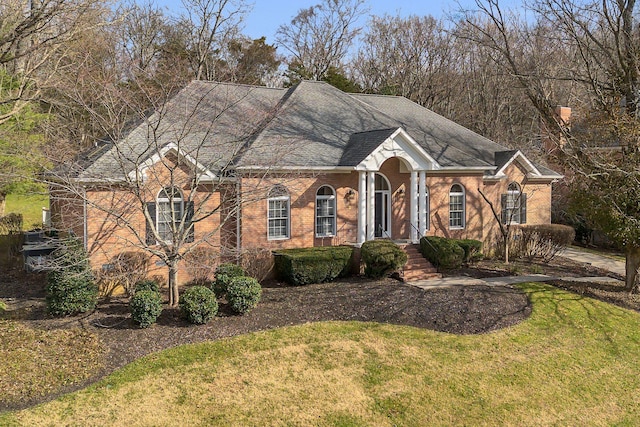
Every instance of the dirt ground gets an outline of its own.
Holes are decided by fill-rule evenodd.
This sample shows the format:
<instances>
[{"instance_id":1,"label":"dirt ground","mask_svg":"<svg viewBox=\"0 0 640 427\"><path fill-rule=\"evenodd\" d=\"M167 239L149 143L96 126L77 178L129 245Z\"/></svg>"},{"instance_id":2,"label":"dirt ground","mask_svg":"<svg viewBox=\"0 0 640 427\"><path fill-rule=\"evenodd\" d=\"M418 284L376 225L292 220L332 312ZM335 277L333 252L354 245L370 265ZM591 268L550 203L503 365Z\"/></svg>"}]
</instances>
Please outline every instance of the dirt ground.
<instances>
[{"instance_id":1,"label":"dirt ground","mask_svg":"<svg viewBox=\"0 0 640 427\"><path fill-rule=\"evenodd\" d=\"M494 286L464 286L425 290L410 286L394 279L371 281L360 277L331 283L294 287L275 282L264 284L262 300L256 309L243 316L236 315L222 302L218 316L207 325L192 326L182 319L177 310L165 308L157 323L148 329L138 329L130 318L127 298L115 298L101 302L95 311L83 315L61 318L53 318L47 314L44 301L45 275L29 274L13 269L0 273L0 298L10 308L3 316L18 319L33 328L51 329L80 327L97 335L108 349L102 370L90 383L144 355L178 345L217 339L257 331L310 322L333 320L371 321L407 325L457 334L474 334L483 333L516 324L529 316L531 309L527 296L514 287ZM533 273L568 276L606 276L605 272L561 258L557 258L549 263L515 262L507 266L495 261L482 261L477 264L446 274L452 276L489 277ZM556 283L564 288L640 311L640 299L611 285ZM74 385L71 389L81 388L87 383ZM36 402L24 402L25 407Z\"/></svg>"}]
</instances>

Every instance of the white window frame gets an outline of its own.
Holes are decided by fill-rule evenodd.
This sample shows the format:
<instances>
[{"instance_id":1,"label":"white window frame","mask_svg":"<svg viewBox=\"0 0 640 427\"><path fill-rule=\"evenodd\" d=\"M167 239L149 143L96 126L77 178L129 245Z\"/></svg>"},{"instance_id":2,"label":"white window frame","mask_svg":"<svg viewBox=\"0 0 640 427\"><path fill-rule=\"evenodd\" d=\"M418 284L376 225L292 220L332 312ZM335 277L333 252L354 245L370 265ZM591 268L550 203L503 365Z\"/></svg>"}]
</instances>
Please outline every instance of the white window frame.
<instances>
[{"instance_id":1,"label":"white window frame","mask_svg":"<svg viewBox=\"0 0 640 427\"><path fill-rule=\"evenodd\" d=\"M185 209L184 198L180 189L174 186L173 187L169 186L160 190L156 199L156 215L155 222L156 230L161 241L168 243L173 242L173 231L178 227L184 216ZM168 209L167 213L171 215L171 219L167 221L164 218L168 215L162 215L164 206ZM168 226L165 230L161 230L161 224ZM168 191L172 191L170 197ZM175 204L171 209L171 203Z\"/></svg>"},{"instance_id":2,"label":"white window frame","mask_svg":"<svg viewBox=\"0 0 640 427\"><path fill-rule=\"evenodd\" d=\"M516 225L521 223L521 200L522 194L520 185L514 181L509 184L506 194L506 199L505 214L508 224L512 224ZM509 207L510 202L514 206ZM517 189L513 189L514 186Z\"/></svg>"},{"instance_id":3,"label":"white window frame","mask_svg":"<svg viewBox=\"0 0 640 427\"><path fill-rule=\"evenodd\" d=\"M450 187L449 196L449 229L454 230L464 229L466 225L466 191L463 185L456 183ZM455 203L461 205L461 210L452 210L452 197L461 197L461 203ZM460 224L453 224L453 217L452 213L461 213ZM454 191L454 187L458 186L462 191Z\"/></svg>"},{"instance_id":4,"label":"white window frame","mask_svg":"<svg viewBox=\"0 0 640 427\"><path fill-rule=\"evenodd\" d=\"M281 185L275 185L269 192L269 196L267 199L267 238L269 241L280 240L286 240L290 239L290 224L291 220L290 197L287 188ZM271 230L272 230L271 223L276 221L286 221L285 228L285 234L272 235ZM272 211L281 211L282 207L272 207L272 202L280 204L282 202L286 203L284 207L285 212L284 216L272 216Z\"/></svg>"},{"instance_id":5,"label":"white window frame","mask_svg":"<svg viewBox=\"0 0 640 427\"><path fill-rule=\"evenodd\" d=\"M315 215L315 235L317 238L336 237L337 227L337 214L336 191L332 186L328 185L321 185L316 192ZM331 232L322 234L318 233L319 223L319 219L325 219L330 217L331 221ZM327 202L332 205L333 213L330 215L326 215L318 216L319 201ZM323 188L327 188L331 190L332 194L330 195L320 195L318 194Z\"/></svg>"}]
</instances>

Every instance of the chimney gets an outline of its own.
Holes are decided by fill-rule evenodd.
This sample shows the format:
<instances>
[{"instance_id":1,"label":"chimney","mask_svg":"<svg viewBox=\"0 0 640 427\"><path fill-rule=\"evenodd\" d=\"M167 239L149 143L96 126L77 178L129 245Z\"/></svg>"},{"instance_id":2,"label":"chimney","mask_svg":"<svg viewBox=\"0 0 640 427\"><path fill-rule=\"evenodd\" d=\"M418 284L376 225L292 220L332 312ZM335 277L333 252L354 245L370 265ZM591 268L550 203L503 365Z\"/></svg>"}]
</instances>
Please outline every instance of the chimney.
<instances>
[{"instance_id":1,"label":"chimney","mask_svg":"<svg viewBox=\"0 0 640 427\"><path fill-rule=\"evenodd\" d=\"M553 155L557 150L562 148L566 144L566 140L563 134L554 129L550 132L544 124L543 124L541 128L542 133L541 136L545 153L549 156ZM569 128L570 124L572 109L569 107L557 106L555 109L555 117L559 125L565 128Z\"/></svg>"}]
</instances>

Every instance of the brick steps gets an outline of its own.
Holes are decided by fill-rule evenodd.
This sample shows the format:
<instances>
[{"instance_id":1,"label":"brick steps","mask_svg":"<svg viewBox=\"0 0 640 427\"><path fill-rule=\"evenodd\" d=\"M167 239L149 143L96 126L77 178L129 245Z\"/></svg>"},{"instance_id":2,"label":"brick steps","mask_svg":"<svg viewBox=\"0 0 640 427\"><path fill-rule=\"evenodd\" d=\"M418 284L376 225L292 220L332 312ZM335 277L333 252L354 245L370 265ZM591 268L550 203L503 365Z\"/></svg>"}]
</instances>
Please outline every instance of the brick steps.
<instances>
[{"instance_id":1,"label":"brick steps","mask_svg":"<svg viewBox=\"0 0 640 427\"><path fill-rule=\"evenodd\" d=\"M434 279L443 277L442 276L428 260L425 259L419 250L419 245L409 244L402 247L407 254L408 260L404 268L403 277L403 281L410 281Z\"/></svg>"}]
</instances>

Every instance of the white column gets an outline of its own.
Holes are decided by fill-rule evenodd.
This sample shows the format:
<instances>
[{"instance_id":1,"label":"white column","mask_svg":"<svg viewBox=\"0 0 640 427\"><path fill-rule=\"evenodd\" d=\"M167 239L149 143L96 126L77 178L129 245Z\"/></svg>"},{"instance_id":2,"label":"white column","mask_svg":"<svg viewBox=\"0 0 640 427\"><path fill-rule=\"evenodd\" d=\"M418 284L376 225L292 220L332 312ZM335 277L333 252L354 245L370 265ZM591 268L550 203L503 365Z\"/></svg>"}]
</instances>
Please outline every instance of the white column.
<instances>
[{"instance_id":1,"label":"white column","mask_svg":"<svg viewBox=\"0 0 640 427\"><path fill-rule=\"evenodd\" d=\"M419 196L418 194L419 200L419 238L425 235L426 231L427 221L426 193L426 174L424 170L419 172L418 188Z\"/></svg>"},{"instance_id":2,"label":"white column","mask_svg":"<svg viewBox=\"0 0 640 427\"><path fill-rule=\"evenodd\" d=\"M368 175L368 181L367 185L368 189L367 200L367 240L374 240L375 236L375 230L374 226L375 220L375 172L369 170Z\"/></svg>"},{"instance_id":3,"label":"white column","mask_svg":"<svg viewBox=\"0 0 640 427\"><path fill-rule=\"evenodd\" d=\"M418 175L416 171L412 171L410 177L410 189L409 193L410 199L410 238L412 242L416 242L418 240L416 227L418 226L417 219L418 221L418 209L417 198L418 194L417 185L417 179Z\"/></svg>"},{"instance_id":4,"label":"white column","mask_svg":"<svg viewBox=\"0 0 640 427\"><path fill-rule=\"evenodd\" d=\"M366 195L367 191L367 175L365 171L360 171L359 174L358 197L358 219L357 242L360 246L366 239L367 211L367 199Z\"/></svg>"}]
</instances>

